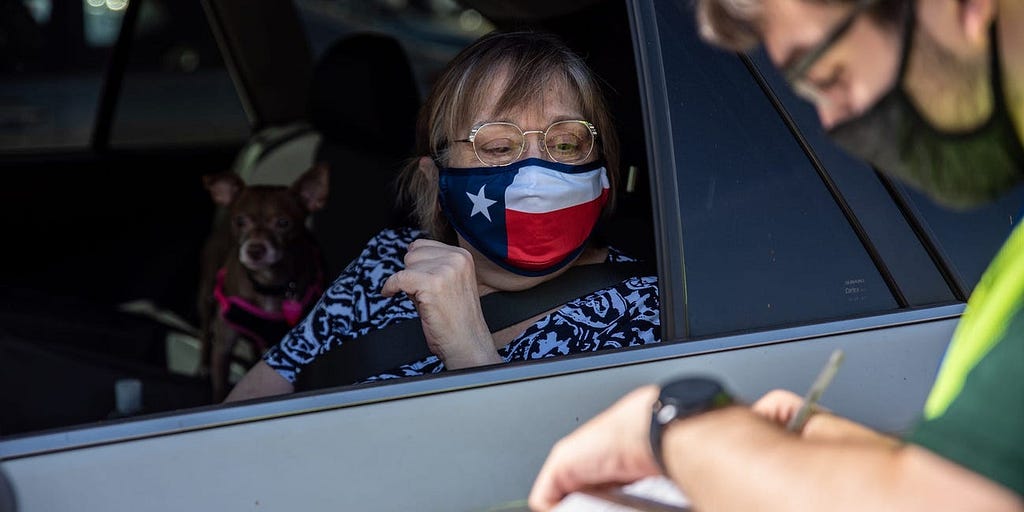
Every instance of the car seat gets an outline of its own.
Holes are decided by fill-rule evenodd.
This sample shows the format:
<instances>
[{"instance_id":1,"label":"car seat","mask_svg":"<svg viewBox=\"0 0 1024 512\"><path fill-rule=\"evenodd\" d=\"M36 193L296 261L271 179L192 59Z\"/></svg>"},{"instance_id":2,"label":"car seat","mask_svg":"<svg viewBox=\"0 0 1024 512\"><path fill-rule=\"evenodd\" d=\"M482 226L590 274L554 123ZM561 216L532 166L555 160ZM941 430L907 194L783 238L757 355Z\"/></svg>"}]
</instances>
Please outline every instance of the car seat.
<instances>
[{"instance_id":1,"label":"car seat","mask_svg":"<svg viewBox=\"0 0 1024 512\"><path fill-rule=\"evenodd\" d=\"M266 128L254 135L236 160L234 170L249 184L289 184L315 162L327 162L330 167L330 191L326 207L313 215L312 228L324 254L327 275L334 277L360 252L370 238L382 229L405 223L405 214L395 208L397 193L392 185L401 168L413 155L416 117L420 103L418 88L405 52L395 38L382 34L358 33L341 38L330 46L315 64L308 96L307 120Z\"/></svg>"},{"instance_id":2,"label":"car seat","mask_svg":"<svg viewBox=\"0 0 1024 512\"><path fill-rule=\"evenodd\" d=\"M397 192L393 185L401 167L413 157L416 119L420 104L419 93L406 53L395 38L383 34L359 33L339 40L326 50L315 66L309 97L309 116L312 125L322 136L315 160L330 164L330 192L326 207L313 216L313 231L321 246L327 265L328 275L334 276L359 254L369 239L382 229L406 223L404 212L396 209Z\"/></svg>"}]
</instances>

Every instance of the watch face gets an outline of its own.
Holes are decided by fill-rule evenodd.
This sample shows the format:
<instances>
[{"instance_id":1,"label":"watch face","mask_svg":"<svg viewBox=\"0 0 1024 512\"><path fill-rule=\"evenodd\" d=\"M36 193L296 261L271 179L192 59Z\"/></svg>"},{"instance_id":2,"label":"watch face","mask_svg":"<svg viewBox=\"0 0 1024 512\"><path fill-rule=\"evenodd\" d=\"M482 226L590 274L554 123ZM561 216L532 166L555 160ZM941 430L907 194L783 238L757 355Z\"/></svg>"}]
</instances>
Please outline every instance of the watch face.
<instances>
[{"instance_id":1,"label":"watch face","mask_svg":"<svg viewBox=\"0 0 1024 512\"><path fill-rule=\"evenodd\" d=\"M653 405L653 415L650 425L650 441L655 460L664 473L666 470L661 451L661 440L663 427L673 421L691 416L706 411L733 403L731 397L717 381L711 378L703 377L691 377L673 381L663 385L659 398Z\"/></svg>"},{"instance_id":2,"label":"watch face","mask_svg":"<svg viewBox=\"0 0 1024 512\"><path fill-rule=\"evenodd\" d=\"M663 387L660 394L656 418L662 425L676 418L685 417L695 413L715 408L730 402L730 397L716 380L700 377L692 377L672 381Z\"/></svg>"}]
</instances>

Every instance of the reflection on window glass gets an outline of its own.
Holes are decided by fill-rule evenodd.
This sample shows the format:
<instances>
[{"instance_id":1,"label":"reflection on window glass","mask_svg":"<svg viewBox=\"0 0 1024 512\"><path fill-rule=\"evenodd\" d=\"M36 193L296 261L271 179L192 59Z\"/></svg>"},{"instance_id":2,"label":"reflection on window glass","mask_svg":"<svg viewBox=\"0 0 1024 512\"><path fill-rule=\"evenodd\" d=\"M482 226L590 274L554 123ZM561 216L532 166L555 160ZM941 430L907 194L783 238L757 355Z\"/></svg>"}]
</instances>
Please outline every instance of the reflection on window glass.
<instances>
[{"instance_id":1,"label":"reflection on window glass","mask_svg":"<svg viewBox=\"0 0 1024 512\"><path fill-rule=\"evenodd\" d=\"M111 46L116 42L124 12L128 4L127 0L83 0L84 8L83 27L87 44L94 47Z\"/></svg>"},{"instance_id":2,"label":"reflection on window glass","mask_svg":"<svg viewBox=\"0 0 1024 512\"><path fill-rule=\"evenodd\" d=\"M52 9L52 0L26 0L22 2L29 10L33 19L40 24L45 24L49 22Z\"/></svg>"},{"instance_id":3,"label":"reflection on window glass","mask_svg":"<svg viewBox=\"0 0 1024 512\"><path fill-rule=\"evenodd\" d=\"M398 39L407 53L420 87L420 92L423 97L439 72L456 53L477 38L494 29L493 25L476 11L462 7L454 0L297 0L296 4L302 17L315 58L319 56L334 41L349 34L368 31L388 34Z\"/></svg>"},{"instance_id":4,"label":"reflection on window glass","mask_svg":"<svg viewBox=\"0 0 1024 512\"><path fill-rule=\"evenodd\" d=\"M108 44L99 44L103 33L113 34L115 40L123 15L107 6L95 7L86 2L72 1L53 2L44 0L30 0L22 2L7 2L0 20L0 32L7 35L0 39L0 152L57 148L82 148L88 145L95 120L106 65L113 48ZM86 14L98 9L102 14Z\"/></svg>"},{"instance_id":5,"label":"reflection on window glass","mask_svg":"<svg viewBox=\"0 0 1024 512\"><path fill-rule=\"evenodd\" d=\"M674 29L695 21L672 1L657 5L673 131L681 209L689 334L694 337L739 330L823 320L897 308L897 304L881 276L804 153L741 61L732 55L712 49L691 31Z\"/></svg>"},{"instance_id":6,"label":"reflection on window glass","mask_svg":"<svg viewBox=\"0 0 1024 512\"><path fill-rule=\"evenodd\" d=\"M200 3L157 0L142 0L128 65L122 84L111 135L112 147L173 145L195 143L240 143L248 135L249 127L242 106L206 20Z\"/></svg>"}]
</instances>

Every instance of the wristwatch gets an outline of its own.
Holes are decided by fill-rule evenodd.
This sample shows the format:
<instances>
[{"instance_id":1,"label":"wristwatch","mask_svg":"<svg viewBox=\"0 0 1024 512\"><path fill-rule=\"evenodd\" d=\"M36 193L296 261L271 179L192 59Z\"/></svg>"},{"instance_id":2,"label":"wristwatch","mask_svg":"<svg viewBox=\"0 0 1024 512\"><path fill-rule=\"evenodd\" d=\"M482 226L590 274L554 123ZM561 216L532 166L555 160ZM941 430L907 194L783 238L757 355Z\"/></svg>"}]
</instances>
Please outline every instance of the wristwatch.
<instances>
[{"instance_id":1,"label":"wristwatch","mask_svg":"<svg viewBox=\"0 0 1024 512\"><path fill-rule=\"evenodd\" d=\"M689 377L672 381L662 386L658 399L653 405L650 429L650 443L655 460L662 472L667 473L662 454L662 439L664 430L670 423L712 410L730 405L734 402L731 396L717 380L703 377Z\"/></svg>"}]
</instances>

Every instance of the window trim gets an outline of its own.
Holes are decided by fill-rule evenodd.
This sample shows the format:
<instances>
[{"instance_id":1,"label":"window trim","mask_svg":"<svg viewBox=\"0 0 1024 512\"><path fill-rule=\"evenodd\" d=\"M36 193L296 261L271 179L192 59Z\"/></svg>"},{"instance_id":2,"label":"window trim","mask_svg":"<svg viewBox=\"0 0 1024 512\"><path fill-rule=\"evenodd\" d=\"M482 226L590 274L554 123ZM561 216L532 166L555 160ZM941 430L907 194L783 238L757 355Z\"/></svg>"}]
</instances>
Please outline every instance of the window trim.
<instances>
[{"instance_id":1,"label":"window trim","mask_svg":"<svg viewBox=\"0 0 1024 512\"><path fill-rule=\"evenodd\" d=\"M683 239L682 211L677 192L679 183L675 172L658 173L656 169L677 169L672 141L656 137L646 137L649 167L653 170L648 173L651 193L653 229L660 286L670 283L680 283L681 291L680 295L665 293L660 294L662 339L687 339L690 334ZM654 4L649 0L631 0L629 5L630 21L645 134L673 133L669 110L668 89Z\"/></svg>"}]
</instances>

